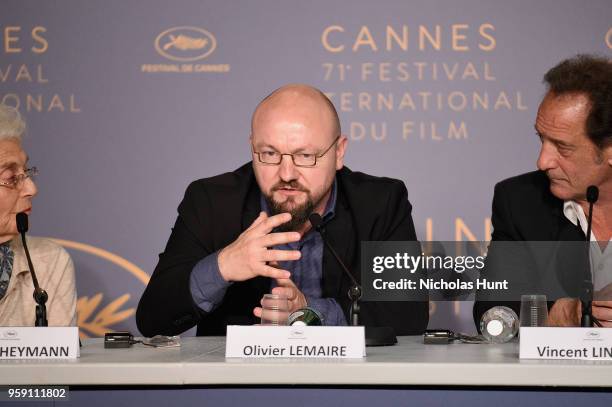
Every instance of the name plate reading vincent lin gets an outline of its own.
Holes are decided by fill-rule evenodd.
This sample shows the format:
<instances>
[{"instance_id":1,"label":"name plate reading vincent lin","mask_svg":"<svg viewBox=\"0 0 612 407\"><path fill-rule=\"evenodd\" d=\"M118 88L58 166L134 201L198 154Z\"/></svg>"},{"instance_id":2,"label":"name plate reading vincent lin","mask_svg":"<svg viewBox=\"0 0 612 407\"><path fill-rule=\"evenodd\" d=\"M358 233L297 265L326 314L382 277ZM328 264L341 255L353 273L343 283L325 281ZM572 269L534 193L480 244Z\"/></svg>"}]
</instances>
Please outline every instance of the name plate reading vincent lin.
<instances>
[{"instance_id":1,"label":"name plate reading vincent lin","mask_svg":"<svg viewBox=\"0 0 612 407\"><path fill-rule=\"evenodd\" d=\"M569 359L592 360L612 361L612 329L604 328L547 327L520 327L520 359Z\"/></svg>"},{"instance_id":2,"label":"name plate reading vincent lin","mask_svg":"<svg viewBox=\"0 0 612 407\"><path fill-rule=\"evenodd\" d=\"M0 330L0 359L76 359L79 355L79 342L78 327L2 327Z\"/></svg>"},{"instance_id":3,"label":"name plate reading vincent lin","mask_svg":"<svg viewBox=\"0 0 612 407\"><path fill-rule=\"evenodd\" d=\"M365 338L364 327L286 326L266 326L255 325L251 326L227 326L226 357L231 358L235 357L244 358L361 358L365 356Z\"/></svg>"}]
</instances>

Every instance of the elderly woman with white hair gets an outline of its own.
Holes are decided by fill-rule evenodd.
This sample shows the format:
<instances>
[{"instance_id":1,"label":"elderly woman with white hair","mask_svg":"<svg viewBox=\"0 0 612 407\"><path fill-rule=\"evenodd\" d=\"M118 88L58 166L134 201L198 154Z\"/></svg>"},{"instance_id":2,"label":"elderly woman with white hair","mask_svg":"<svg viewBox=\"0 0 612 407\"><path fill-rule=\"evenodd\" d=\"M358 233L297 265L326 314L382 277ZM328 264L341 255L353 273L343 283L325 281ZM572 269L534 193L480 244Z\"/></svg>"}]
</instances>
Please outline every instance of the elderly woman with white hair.
<instances>
[{"instance_id":1,"label":"elderly woman with white hair","mask_svg":"<svg viewBox=\"0 0 612 407\"><path fill-rule=\"evenodd\" d=\"M23 246L17 228L16 215L21 212L30 213L32 209L32 200L38 191L32 177L37 173L36 167L28 168L28 157L22 148L21 139L25 129L25 124L17 110L0 103L0 326L35 326L36 304L33 297L34 287ZM39 285L48 293L47 306L48 326L76 326L76 297L74 267L69 255L62 247L47 239L28 237L27 242Z\"/></svg>"}]
</instances>

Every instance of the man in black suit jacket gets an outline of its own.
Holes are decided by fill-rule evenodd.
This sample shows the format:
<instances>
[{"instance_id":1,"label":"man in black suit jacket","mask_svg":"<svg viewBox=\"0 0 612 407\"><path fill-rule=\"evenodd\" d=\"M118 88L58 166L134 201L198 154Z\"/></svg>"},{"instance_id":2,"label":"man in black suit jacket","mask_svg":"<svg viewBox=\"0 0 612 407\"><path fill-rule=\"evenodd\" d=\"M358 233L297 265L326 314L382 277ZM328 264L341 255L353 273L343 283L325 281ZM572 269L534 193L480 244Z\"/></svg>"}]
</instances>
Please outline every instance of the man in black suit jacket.
<instances>
[{"instance_id":1,"label":"man in black suit jacket","mask_svg":"<svg viewBox=\"0 0 612 407\"><path fill-rule=\"evenodd\" d=\"M277 90L261 102L253 115L251 141L253 161L232 172L193 182L188 188L178 210L178 217L164 252L139 303L136 317L139 330L146 336L158 334L178 334L198 324L197 335L224 335L227 324L254 324L261 315L260 301L263 295L270 292L285 295L289 299L291 311L308 306L318 309L331 324L345 324L348 319L350 281L330 253L325 250L318 234L311 230L307 215L318 212L326 221L326 237L359 282L360 278L360 241L417 240L406 189L401 181L353 172L342 165L348 139L340 134L338 116L332 104L319 90L303 85L288 85ZM361 302L361 324L368 326L391 326L399 335L420 334L426 328L428 320L428 302Z\"/></svg>"},{"instance_id":2,"label":"man in black suit jacket","mask_svg":"<svg viewBox=\"0 0 612 407\"><path fill-rule=\"evenodd\" d=\"M548 324L554 326L578 326L582 312L581 304L577 297L581 295L584 280L589 278L589 263L585 241L589 207L586 197L586 189L593 184L599 188L599 198L593 210L592 242L590 249L592 266L597 301L593 301L593 315L605 326L612 326L612 245L608 244L612 235L612 60L588 56L579 56L561 62L544 76L548 91L539 108L535 127L542 144L537 163L539 171L508 179L496 185L493 201L492 224L494 229L486 270L500 277L504 269L496 270L490 264L510 263L505 265L506 276L525 289L524 295L544 292L563 292L566 296L551 296ZM563 245L527 243L521 246L522 254L517 256L500 255L504 252L501 241L548 242L578 242ZM510 305L519 313L519 302L489 302L477 301L474 307L474 317L477 327L483 313L493 305ZM481 292L478 298L482 300L484 296Z\"/></svg>"},{"instance_id":3,"label":"man in black suit jacket","mask_svg":"<svg viewBox=\"0 0 612 407\"><path fill-rule=\"evenodd\" d=\"M496 185L493 200L492 222L493 228L492 241L488 251L485 270L482 277L495 281L508 280L510 289L504 293L478 292L478 300L474 306L474 319L478 327L482 315L491 307L501 305L510 307L520 314L520 294L546 294L549 299L571 296L578 297L585 277L588 265L583 246L585 237L580 228L563 215L563 201L551 194L549 180L544 171L535 171L504 180ZM553 300L548 305L553 306Z\"/></svg>"}]
</instances>

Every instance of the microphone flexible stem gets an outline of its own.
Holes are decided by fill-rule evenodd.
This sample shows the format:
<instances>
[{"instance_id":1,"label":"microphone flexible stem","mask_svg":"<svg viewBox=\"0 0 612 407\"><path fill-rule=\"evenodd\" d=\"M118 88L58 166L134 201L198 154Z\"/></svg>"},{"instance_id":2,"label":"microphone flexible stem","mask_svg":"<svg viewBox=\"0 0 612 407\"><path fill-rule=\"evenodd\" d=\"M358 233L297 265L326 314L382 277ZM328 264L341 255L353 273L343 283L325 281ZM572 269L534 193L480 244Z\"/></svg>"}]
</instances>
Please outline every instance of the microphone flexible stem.
<instances>
[{"instance_id":1,"label":"microphone flexible stem","mask_svg":"<svg viewBox=\"0 0 612 407\"><path fill-rule=\"evenodd\" d=\"M26 213L21 212L16 215L16 224L18 231L22 238L22 242L34 288L33 297L36 303L35 318L35 326L40 327L44 327L48 326L48 323L45 303L48 299L48 295L45 290L41 289L38 282L27 244L25 235L28 229L28 218Z\"/></svg>"},{"instance_id":2,"label":"microphone flexible stem","mask_svg":"<svg viewBox=\"0 0 612 407\"><path fill-rule=\"evenodd\" d=\"M325 245L335 258L350 279L353 285L360 289L361 288L359 284L352 275L341 260L339 256L333 248L328 242L326 238L322 236L322 239Z\"/></svg>"},{"instance_id":3,"label":"microphone flexible stem","mask_svg":"<svg viewBox=\"0 0 612 407\"><path fill-rule=\"evenodd\" d=\"M587 224L587 232L586 239L588 243L589 244L590 244L592 229L592 222L593 210L594 202L590 202L589 205L589 212Z\"/></svg>"},{"instance_id":4,"label":"microphone flexible stem","mask_svg":"<svg viewBox=\"0 0 612 407\"><path fill-rule=\"evenodd\" d=\"M28 264L33 283L36 291L40 290L39 284L35 273L33 265L27 245L26 240L25 233L24 231L21 235L22 241Z\"/></svg>"},{"instance_id":5,"label":"microphone flexible stem","mask_svg":"<svg viewBox=\"0 0 612 407\"><path fill-rule=\"evenodd\" d=\"M308 217L311 224L319 234L325 246L331 253L344 272L349 278L352 284L352 285L348 292L348 298L350 299L351 303L349 310L350 318L350 322L352 326L359 326L359 316L360 310L359 301L362 295L362 290L360 285L352 275L331 245L327 240L325 234L324 224L321 217L317 213L313 213Z\"/></svg>"},{"instance_id":6,"label":"microphone flexible stem","mask_svg":"<svg viewBox=\"0 0 612 407\"><path fill-rule=\"evenodd\" d=\"M599 322L592 314L593 288L590 255L590 251L592 227L592 220L594 203L598 200L599 191L598 191L597 187L592 185L587 188L586 194L587 200L589 203L589 211L587 223L586 244L586 254L588 269L587 278L583 284L583 291L581 301L582 308L581 325L583 327L592 327L594 322L599 326L600 326Z\"/></svg>"}]
</instances>

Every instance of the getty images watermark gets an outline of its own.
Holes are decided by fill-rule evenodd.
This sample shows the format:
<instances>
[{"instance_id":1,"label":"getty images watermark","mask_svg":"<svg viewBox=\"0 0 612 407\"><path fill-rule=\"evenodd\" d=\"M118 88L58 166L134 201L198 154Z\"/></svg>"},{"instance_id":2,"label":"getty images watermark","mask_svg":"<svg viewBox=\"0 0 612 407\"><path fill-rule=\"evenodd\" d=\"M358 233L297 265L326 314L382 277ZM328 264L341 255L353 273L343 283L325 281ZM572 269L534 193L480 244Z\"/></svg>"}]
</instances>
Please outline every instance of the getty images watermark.
<instances>
[{"instance_id":1,"label":"getty images watermark","mask_svg":"<svg viewBox=\"0 0 612 407\"><path fill-rule=\"evenodd\" d=\"M583 276L580 269L590 266L586 257L589 245L585 242L464 242L442 241L424 243L406 241L402 242L361 242L361 282L364 301L382 301L463 300L518 301L523 294L535 292L545 294L551 299L578 296Z\"/></svg>"}]
</instances>

